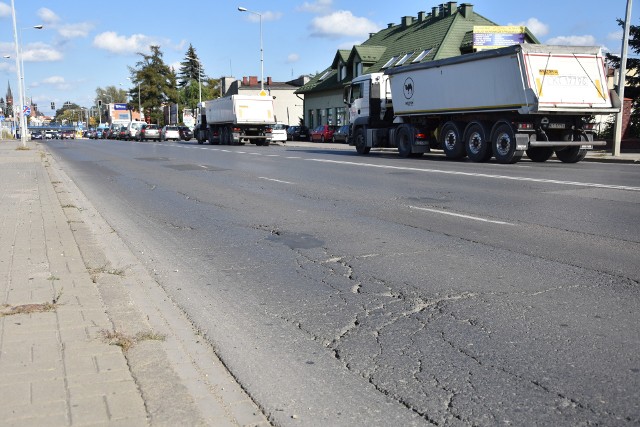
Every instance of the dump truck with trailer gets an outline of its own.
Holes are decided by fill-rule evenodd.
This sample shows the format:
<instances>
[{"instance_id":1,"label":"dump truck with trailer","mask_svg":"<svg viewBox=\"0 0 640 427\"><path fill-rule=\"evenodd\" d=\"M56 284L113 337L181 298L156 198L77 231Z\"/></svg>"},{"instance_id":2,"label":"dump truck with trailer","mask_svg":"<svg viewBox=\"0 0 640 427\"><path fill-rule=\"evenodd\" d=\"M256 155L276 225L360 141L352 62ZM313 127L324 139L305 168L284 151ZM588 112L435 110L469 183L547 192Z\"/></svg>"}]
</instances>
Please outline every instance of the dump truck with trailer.
<instances>
[{"instance_id":1,"label":"dump truck with trailer","mask_svg":"<svg viewBox=\"0 0 640 427\"><path fill-rule=\"evenodd\" d=\"M516 163L525 153L532 161L541 162L548 160L555 153L559 160L569 163L579 162L593 146L605 145L605 141L595 141L595 125L592 120L593 115L618 113L620 102L615 92L607 89L604 61L601 49L596 47L555 46L531 44L521 44L434 61L390 68L383 73L373 73L356 77L345 89L345 103L349 106L350 129L349 142L362 155L377 147L396 147L401 157L418 156L433 149L441 149L450 160L467 157L473 161L484 162L493 157L500 163Z\"/></svg>"},{"instance_id":2,"label":"dump truck with trailer","mask_svg":"<svg viewBox=\"0 0 640 427\"><path fill-rule=\"evenodd\" d=\"M268 96L240 95L233 95L199 103L199 109L194 130L194 135L200 145L209 140L209 144L235 145L245 141L260 145L269 145L267 134L275 122L273 98Z\"/></svg>"}]
</instances>

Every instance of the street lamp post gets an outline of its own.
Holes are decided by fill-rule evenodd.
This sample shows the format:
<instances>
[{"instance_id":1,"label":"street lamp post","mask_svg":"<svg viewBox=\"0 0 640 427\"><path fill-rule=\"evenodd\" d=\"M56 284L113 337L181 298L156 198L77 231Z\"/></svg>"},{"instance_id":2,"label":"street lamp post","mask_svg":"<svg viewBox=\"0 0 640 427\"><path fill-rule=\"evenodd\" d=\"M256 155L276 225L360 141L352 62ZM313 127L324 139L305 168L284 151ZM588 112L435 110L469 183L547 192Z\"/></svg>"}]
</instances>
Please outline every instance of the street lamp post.
<instances>
[{"instance_id":1,"label":"street lamp post","mask_svg":"<svg viewBox=\"0 0 640 427\"><path fill-rule=\"evenodd\" d=\"M238 7L238 11L251 13L259 16L260 32L260 52L261 74L261 95L265 94L264 93L264 65L263 48L262 25L262 14L254 11L249 10L243 7Z\"/></svg>"},{"instance_id":2,"label":"street lamp post","mask_svg":"<svg viewBox=\"0 0 640 427\"><path fill-rule=\"evenodd\" d=\"M20 64L20 68L21 74L19 82L21 86L20 94L21 122L21 141L23 142L23 146L26 145L27 119L24 111L27 104L26 94L25 79L24 58L22 45L22 31L26 29L37 29L39 30L44 28L44 26L40 24L30 27L20 28L19 50ZM15 12L14 15L15 18Z\"/></svg>"}]
</instances>

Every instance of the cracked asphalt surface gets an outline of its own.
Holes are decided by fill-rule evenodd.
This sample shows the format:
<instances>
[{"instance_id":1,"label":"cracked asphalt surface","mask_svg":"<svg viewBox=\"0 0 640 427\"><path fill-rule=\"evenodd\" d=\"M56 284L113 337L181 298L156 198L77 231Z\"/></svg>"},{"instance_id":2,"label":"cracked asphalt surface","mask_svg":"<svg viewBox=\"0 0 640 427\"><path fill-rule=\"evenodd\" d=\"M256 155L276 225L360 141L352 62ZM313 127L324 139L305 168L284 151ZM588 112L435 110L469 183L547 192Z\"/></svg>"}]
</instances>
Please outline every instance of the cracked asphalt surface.
<instances>
[{"instance_id":1,"label":"cracked asphalt surface","mask_svg":"<svg viewBox=\"0 0 640 427\"><path fill-rule=\"evenodd\" d=\"M377 154L367 157L319 148L198 146L193 144L72 141L51 141L48 149L171 297L209 341L234 376L276 425L638 425L640 421L640 340L639 325L640 237L640 169L633 165L526 163L508 165L444 162L433 159L400 159L393 155Z\"/></svg>"}]
</instances>

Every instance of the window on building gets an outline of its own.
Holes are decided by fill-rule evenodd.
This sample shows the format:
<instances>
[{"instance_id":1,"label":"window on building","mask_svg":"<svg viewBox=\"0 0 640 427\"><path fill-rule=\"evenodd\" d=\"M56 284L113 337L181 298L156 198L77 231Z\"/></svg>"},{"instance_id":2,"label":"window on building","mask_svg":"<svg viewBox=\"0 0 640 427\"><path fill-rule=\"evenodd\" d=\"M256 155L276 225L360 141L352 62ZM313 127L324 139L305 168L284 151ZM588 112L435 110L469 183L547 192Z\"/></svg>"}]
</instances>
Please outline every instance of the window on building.
<instances>
[{"instance_id":1,"label":"window on building","mask_svg":"<svg viewBox=\"0 0 640 427\"><path fill-rule=\"evenodd\" d=\"M346 64L342 63L339 64L338 81L340 81L344 80L347 76L347 68Z\"/></svg>"},{"instance_id":2,"label":"window on building","mask_svg":"<svg viewBox=\"0 0 640 427\"><path fill-rule=\"evenodd\" d=\"M346 111L345 107L340 107L336 108L336 125L340 126L345 124L346 122Z\"/></svg>"},{"instance_id":3,"label":"window on building","mask_svg":"<svg viewBox=\"0 0 640 427\"><path fill-rule=\"evenodd\" d=\"M412 62L412 63L416 63L421 61L429 54L432 49L424 49Z\"/></svg>"},{"instance_id":4,"label":"window on building","mask_svg":"<svg viewBox=\"0 0 640 427\"><path fill-rule=\"evenodd\" d=\"M382 69L385 69L390 67L398 58L398 56L392 56L382 67Z\"/></svg>"},{"instance_id":5,"label":"window on building","mask_svg":"<svg viewBox=\"0 0 640 427\"><path fill-rule=\"evenodd\" d=\"M395 66L399 66L404 64L414 53L413 51L408 53L407 53L400 58L395 64Z\"/></svg>"},{"instance_id":6,"label":"window on building","mask_svg":"<svg viewBox=\"0 0 640 427\"><path fill-rule=\"evenodd\" d=\"M317 125L317 121L315 113L315 110L311 109L310 111L309 109L309 127L312 128L316 126Z\"/></svg>"},{"instance_id":7,"label":"window on building","mask_svg":"<svg viewBox=\"0 0 640 427\"><path fill-rule=\"evenodd\" d=\"M321 81L325 79L331 72L332 71L331 69L326 71L320 76L319 81Z\"/></svg>"},{"instance_id":8,"label":"window on building","mask_svg":"<svg viewBox=\"0 0 640 427\"><path fill-rule=\"evenodd\" d=\"M362 75L363 71L363 66L362 62L358 62L360 61L354 63L354 77L356 77Z\"/></svg>"},{"instance_id":9,"label":"window on building","mask_svg":"<svg viewBox=\"0 0 640 427\"><path fill-rule=\"evenodd\" d=\"M335 125L334 116L334 108L329 108L326 110L327 116L327 124L330 125Z\"/></svg>"}]
</instances>

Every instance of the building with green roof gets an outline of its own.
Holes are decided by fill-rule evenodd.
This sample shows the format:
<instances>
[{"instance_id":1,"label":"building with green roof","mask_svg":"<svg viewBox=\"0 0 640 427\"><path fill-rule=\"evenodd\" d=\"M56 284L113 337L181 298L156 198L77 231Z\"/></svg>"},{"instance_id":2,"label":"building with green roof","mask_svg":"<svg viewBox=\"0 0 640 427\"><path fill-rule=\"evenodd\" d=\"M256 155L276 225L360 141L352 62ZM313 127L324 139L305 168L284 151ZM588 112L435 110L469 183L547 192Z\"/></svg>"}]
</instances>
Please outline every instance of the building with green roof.
<instances>
[{"instance_id":1,"label":"building with green roof","mask_svg":"<svg viewBox=\"0 0 640 427\"><path fill-rule=\"evenodd\" d=\"M419 11L417 17L403 16L400 24L389 23L386 28L376 33L371 33L367 40L349 50L338 50L331 65L297 90L296 94L304 94L304 122L311 128L324 124L341 125L348 123L347 111L343 101L343 89L353 78L367 73L384 72L387 68L446 58L474 52L474 27L499 25L474 11L473 5L466 3L457 6L457 2L451 1L432 8L430 12ZM524 29L524 41L530 43L538 43L537 39L526 29Z\"/></svg>"}]
</instances>

